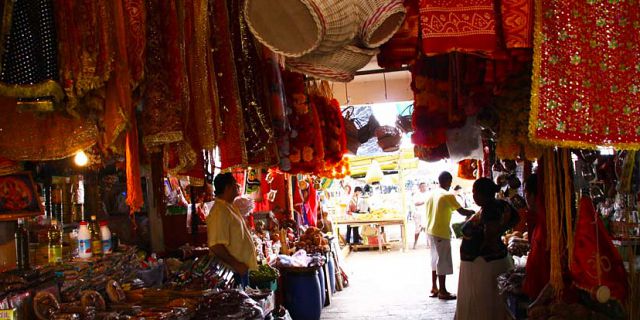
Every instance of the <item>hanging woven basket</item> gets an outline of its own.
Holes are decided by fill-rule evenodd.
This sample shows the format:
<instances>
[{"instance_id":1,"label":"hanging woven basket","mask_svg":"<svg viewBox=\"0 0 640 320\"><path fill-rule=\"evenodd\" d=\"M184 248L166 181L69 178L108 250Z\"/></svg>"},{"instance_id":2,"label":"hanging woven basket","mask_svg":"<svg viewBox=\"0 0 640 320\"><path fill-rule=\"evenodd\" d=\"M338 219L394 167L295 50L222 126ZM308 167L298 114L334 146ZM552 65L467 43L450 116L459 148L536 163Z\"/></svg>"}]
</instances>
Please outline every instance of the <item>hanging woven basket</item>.
<instances>
[{"instance_id":1,"label":"hanging woven basket","mask_svg":"<svg viewBox=\"0 0 640 320\"><path fill-rule=\"evenodd\" d=\"M351 45L347 45L331 53L325 54L309 54L299 58L290 58L286 59L287 66L295 71L301 72L317 78L330 81L347 82L351 81L357 71L367 65L372 58L378 53L378 50L368 49L364 49Z\"/></svg>"},{"instance_id":2,"label":"hanging woven basket","mask_svg":"<svg viewBox=\"0 0 640 320\"><path fill-rule=\"evenodd\" d=\"M356 11L352 1L336 0L246 0L244 13L247 25L257 40L273 51L287 57L299 57L311 52L330 52L352 40L357 32L357 21L355 15Z\"/></svg>"},{"instance_id":3,"label":"hanging woven basket","mask_svg":"<svg viewBox=\"0 0 640 320\"><path fill-rule=\"evenodd\" d=\"M357 12L359 21L358 36L361 42L365 47L372 48L376 48L387 42L398 30L401 26L406 16L406 11L402 0L357 0L354 2Z\"/></svg>"}]
</instances>

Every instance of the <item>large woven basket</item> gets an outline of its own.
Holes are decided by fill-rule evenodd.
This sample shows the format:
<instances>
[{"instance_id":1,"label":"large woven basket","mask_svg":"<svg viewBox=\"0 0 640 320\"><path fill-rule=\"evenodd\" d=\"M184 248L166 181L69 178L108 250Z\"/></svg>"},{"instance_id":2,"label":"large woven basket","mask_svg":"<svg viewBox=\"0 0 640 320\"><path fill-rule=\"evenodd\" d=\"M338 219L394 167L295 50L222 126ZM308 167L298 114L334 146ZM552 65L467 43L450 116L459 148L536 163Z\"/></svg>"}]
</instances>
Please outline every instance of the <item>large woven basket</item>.
<instances>
[{"instance_id":1,"label":"large woven basket","mask_svg":"<svg viewBox=\"0 0 640 320\"><path fill-rule=\"evenodd\" d=\"M378 52L378 50L372 49L365 49L350 45L346 45L330 53L322 54L312 53L299 58L291 58L287 59L287 64L293 68L300 68L295 66L302 64L322 69L332 70L340 74L348 74L350 77L344 77L345 81L340 82L347 82L353 79L353 75L360 69L364 67Z\"/></svg>"},{"instance_id":2,"label":"large woven basket","mask_svg":"<svg viewBox=\"0 0 640 320\"><path fill-rule=\"evenodd\" d=\"M310 76L317 79L329 81L334 82L349 82L354 79L354 74L346 72L323 66L315 65L295 60L287 60L286 65L287 69Z\"/></svg>"},{"instance_id":3,"label":"large woven basket","mask_svg":"<svg viewBox=\"0 0 640 320\"><path fill-rule=\"evenodd\" d=\"M247 24L249 28L258 41L275 52L287 57L299 57L311 52L330 52L352 40L357 32L357 24L356 9L351 0L246 0L244 13Z\"/></svg>"},{"instance_id":4,"label":"large woven basket","mask_svg":"<svg viewBox=\"0 0 640 320\"><path fill-rule=\"evenodd\" d=\"M406 16L406 11L402 0L355 0L354 4L356 8L359 22L358 37L364 46L370 48L377 48L389 40L398 30L401 26Z\"/></svg>"}]
</instances>

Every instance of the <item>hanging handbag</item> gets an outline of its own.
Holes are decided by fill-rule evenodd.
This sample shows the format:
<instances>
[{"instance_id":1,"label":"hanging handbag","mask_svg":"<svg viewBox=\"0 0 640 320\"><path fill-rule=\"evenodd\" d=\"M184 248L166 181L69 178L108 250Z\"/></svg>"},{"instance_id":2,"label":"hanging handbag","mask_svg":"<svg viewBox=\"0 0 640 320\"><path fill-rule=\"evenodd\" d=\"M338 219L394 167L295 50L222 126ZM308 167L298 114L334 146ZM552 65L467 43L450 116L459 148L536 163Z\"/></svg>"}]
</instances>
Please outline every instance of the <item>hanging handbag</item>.
<instances>
[{"instance_id":1,"label":"hanging handbag","mask_svg":"<svg viewBox=\"0 0 640 320\"><path fill-rule=\"evenodd\" d=\"M405 133L409 133L413 131L412 122L413 104L410 104L398 114L396 122L396 127L397 127Z\"/></svg>"},{"instance_id":2,"label":"hanging handbag","mask_svg":"<svg viewBox=\"0 0 640 320\"><path fill-rule=\"evenodd\" d=\"M357 151L361 144L358 138L359 127L361 126L357 118L353 117L354 111L354 106L348 106L342 110L344 120L345 128L347 139L347 148L349 152L355 155Z\"/></svg>"}]
</instances>

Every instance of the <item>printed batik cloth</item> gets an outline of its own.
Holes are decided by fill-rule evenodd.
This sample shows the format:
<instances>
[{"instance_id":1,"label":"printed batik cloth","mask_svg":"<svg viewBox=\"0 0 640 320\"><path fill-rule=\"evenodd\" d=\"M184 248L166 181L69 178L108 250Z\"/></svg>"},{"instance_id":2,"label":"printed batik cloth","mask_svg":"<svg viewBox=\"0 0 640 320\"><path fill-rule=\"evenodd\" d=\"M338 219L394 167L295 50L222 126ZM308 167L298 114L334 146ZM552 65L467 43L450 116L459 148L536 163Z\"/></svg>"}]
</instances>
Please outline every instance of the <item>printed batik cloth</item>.
<instances>
[{"instance_id":1,"label":"printed batik cloth","mask_svg":"<svg viewBox=\"0 0 640 320\"><path fill-rule=\"evenodd\" d=\"M532 90L532 106L529 127L529 136L534 142L557 146L591 148L607 145L622 149L640 149L640 128L637 124L640 120L640 0L618 1L591 0L571 1L537 0L536 11L536 33L534 55L534 80Z\"/></svg>"},{"instance_id":2,"label":"printed batik cloth","mask_svg":"<svg viewBox=\"0 0 640 320\"><path fill-rule=\"evenodd\" d=\"M457 51L462 52L478 52L493 53L498 49L498 38L496 30L496 12L493 0L420 0L420 24L423 52L428 55Z\"/></svg>"}]
</instances>

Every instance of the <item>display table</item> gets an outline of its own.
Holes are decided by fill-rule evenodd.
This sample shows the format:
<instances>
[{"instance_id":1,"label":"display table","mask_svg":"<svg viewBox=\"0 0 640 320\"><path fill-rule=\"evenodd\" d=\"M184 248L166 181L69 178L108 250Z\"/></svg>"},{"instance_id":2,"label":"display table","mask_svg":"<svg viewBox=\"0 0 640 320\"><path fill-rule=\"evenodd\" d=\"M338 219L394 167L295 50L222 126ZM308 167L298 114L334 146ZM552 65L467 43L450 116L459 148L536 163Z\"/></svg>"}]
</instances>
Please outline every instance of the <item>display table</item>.
<instances>
[{"instance_id":1,"label":"display table","mask_svg":"<svg viewBox=\"0 0 640 320\"><path fill-rule=\"evenodd\" d=\"M360 226L367 225L375 225L378 231L378 248L381 253L383 245L383 234L381 228L382 226L391 225L400 225L401 231L401 238L403 251L407 251L406 226L406 220L403 218L390 218L386 219L340 219L333 222L335 226L342 225Z\"/></svg>"}]
</instances>

